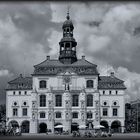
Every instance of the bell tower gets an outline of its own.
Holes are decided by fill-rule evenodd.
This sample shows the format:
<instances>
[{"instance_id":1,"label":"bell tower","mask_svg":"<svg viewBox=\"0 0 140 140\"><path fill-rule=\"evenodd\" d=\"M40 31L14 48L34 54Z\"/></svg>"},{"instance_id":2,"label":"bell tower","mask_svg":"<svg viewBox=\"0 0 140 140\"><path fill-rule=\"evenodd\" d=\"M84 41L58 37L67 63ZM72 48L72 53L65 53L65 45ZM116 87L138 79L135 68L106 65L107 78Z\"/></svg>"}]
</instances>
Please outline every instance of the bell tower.
<instances>
[{"instance_id":1,"label":"bell tower","mask_svg":"<svg viewBox=\"0 0 140 140\"><path fill-rule=\"evenodd\" d=\"M67 13L66 20L63 24L62 28L63 30L63 37L59 43L60 47L59 61L65 64L71 64L77 61L76 51L76 47L77 43L73 37L73 32L74 28L71 18L70 20L69 12L69 10Z\"/></svg>"}]
</instances>

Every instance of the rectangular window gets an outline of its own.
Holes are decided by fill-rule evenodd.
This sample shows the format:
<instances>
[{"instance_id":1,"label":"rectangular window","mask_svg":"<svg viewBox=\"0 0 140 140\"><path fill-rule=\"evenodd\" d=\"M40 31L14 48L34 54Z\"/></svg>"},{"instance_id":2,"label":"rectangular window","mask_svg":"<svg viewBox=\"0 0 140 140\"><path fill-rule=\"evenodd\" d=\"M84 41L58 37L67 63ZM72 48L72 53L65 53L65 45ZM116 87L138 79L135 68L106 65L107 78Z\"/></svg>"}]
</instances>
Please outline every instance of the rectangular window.
<instances>
[{"instance_id":1,"label":"rectangular window","mask_svg":"<svg viewBox=\"0 0 140 140\"><path fill-rule=\"evenodd\" d=\"M13 110L13 116L18 116L18 110L19 109L15 108Z\"/></svg>"},{"instance_id":2,"label":"rectangular window","mask_svg":"<svg viewBox=\"0 0 140 140\"><path fill-rule=\"evenodd\" d=\"M117 116L118 114L118 109L117 108L113 108L113 116Z\"/></svg>"},{"instance_id":3,"label":"rectangular window","mask_svg":"<svg viewBox=\"0 0 140 140\"><path fill-rule=\"evenodd\" d=\"M92 117L92 113L88 112L87 115L87 119L91 119Z\"/></svg>"},{"instance_id":4,"label":"rectangular window","mask_svg":"<svg viewBox=\"0 0 140 140\"><path fill-rule=\"evenodd\" d=\"M13 91L13 95L15 95L15 91Z\"/></svg>"},{"instance_id":5,"label":"rectangular window","mask_svg":"<svg viewBox=\"0 0 140 140\"><path fill-rule=\"evenodd\" d=\"M118 91L116 91L116 96L118 93Z\"/></svg>"},{"instance_id":6,"label":"rectangular window","mask_svg":"<svg viewBox=\"0 0 140 140\"><path fill-rule=\"evenodd\" d=\"M77 114L76 112L72 114L73 119L74 118L78 118L78 112Z\"/></svg>"},{"instance_id":7,"label":"rectangular window","mask_svg":"<svg viewBox=\"0 0 140 140\"><path fill-rule=\"evenodd\" d=\"M87 107L93 106L93 95L87 95Z\"/></svg>"},{"instance_id":8,"label":"rectangular window","mask_svg":"<svg viewBox=\"0 0 140 140\"><path fill-rule=\"evenodd\" d=\"M40 95L40 107L46 107L46 95Z\"/></svg>"},{"instance_id":9,"label":"rectangular window","mask_svg":"<svg viewBox=\"0 0 140 140\"><path fill-rule=\"evenodd\" d=\"M108 109L107 108L103 108L103 116L108 116Z\"/></svg>"},{"instance_id":10,"label":"rectangular window","mask_svg":"<svg viewBox=\"0 0 140 140\"><path fill-rule=\"evenodd\" d=\"M45 112L41 112L40 114L40 118L45 118Z\"/></svg>"},{"instance_id":11,"label":"rectangular window","mask_svg":"<svg viewBox=\"0 0 140 140\"><path fill-rule=\"evenodd\" d=\"M79 96L77 95L73 95L72 98L72 106L75 106L73 107L78 106L79 106Z\"/></svg>"},{"instance_id":12,"label":"rectangular window","mask_svg":"<svg viewBox=\"0 0 140 140\"><path fill-rule=\"evenodd\" d=\"M62 95L56 95L55 98L55 103L57 107L63 106L62 105Z\"/></svg>"},{"instance_id":13,"label":"rectangular window","mask_svg":"<svg viewBox=\"0 0 140 140\"><path fill-rule=\"evenodd\" d=\"M103 96L105 93L105 91L103 91Z\"/></svg>"},{"instance_id":14,"label":"rectangular window","mask_svg":"<svg viewBox=\"0 0 140 140\"><path fill-rule=\"evenodd\" d=\"M61 118L61 113L59 112L57 113L56 114L56 118Z\"/></svg>"},{"instance_id":15,"label":"rectangular window","mask_svg":"<svg viewBox=\"0 0 140 140\"><path fill-rule=\"evenodd\" d=\"M109 94L111 94L111 91L109 91Z\"/></svg>"},{"instance_id":16,"label":"rectangular window","mask_svg":"<svg viewBox=\"0 0 140 140\"><path fill-rule=\"evenodd\" d=\"M27 116L27 108L23 108L22 110L22 114L23 116Z\"/></svg>"}]
</instances>

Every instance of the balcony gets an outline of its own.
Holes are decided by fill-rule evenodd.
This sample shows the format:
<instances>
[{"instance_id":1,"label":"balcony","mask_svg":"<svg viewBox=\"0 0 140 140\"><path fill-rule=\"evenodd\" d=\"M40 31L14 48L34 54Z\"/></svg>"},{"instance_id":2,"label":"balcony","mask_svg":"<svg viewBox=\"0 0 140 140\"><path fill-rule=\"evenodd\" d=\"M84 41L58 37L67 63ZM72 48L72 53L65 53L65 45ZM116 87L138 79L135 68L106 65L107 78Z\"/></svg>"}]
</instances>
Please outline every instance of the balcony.
<instances>
[{"instance_id":1,"label":"balcony","mask_svg":"<svg viewBox=\"0 0 140 140\"><path fill-rule=\"evenodd\" d=\"M65 91L65 87L51 87L50 90L51 88L51 92L64 92Z\"/></svg>"},{"instance_id":2,"label":"balcony","mask_svg":"<svg viewBox=\"0 0 140 140\"><path fill-rule=\"evenodd\" d=\"M74 93L77 92L81 92L82 90L82 88L80 87L70 87L70 92Z\"/></svg>"},{"instance_id":3,"label":"balcony","mask_svg":"<svg viewBox=\"0 0 140 140\"><path fill-rule=\"evenodd\" d=\"M82 88L80 87L74 87L68 86L70 87L65 88L67 87L51 87L51 91L54 92L63 92L68 91L72 93L73 93L77 92L75 93L83 91L82 90Z\"/></svg>"}]
</instances>

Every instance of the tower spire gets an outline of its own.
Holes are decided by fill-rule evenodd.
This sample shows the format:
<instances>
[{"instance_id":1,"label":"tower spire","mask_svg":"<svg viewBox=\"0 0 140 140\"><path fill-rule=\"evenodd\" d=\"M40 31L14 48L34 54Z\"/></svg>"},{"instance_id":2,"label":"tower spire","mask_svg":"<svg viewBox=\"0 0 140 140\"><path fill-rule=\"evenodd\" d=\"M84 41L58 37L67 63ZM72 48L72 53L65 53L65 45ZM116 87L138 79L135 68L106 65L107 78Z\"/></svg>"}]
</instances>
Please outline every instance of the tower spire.
<instances>
[{"instance_id":1,"label":"tower spire","mask_svg":"<svg viewBox=\"0 0 140 140\"><path fill-rule=\"evenodd\" d=\"M60 47L60 51L59 60L63 63L67 64L71 64L77 61L76 50L77 43L73 36L73 32L74 28L72 21L70 18L69 13L69 5L67 11L66 22L65 20L62 27L63 31L63 36L60 42L59 43Z\"/></svg>"},{"instance_id":2,"label":"tower spire","mask_svg":"<svg viewBox=\"0 0 140 140\"><path fill-rule=\"evenodd\" d=\"M69 12L70 6L68 4L67 10L67 14L66 19L69 20L70 19Z\"/></svg>"}]
</instances>

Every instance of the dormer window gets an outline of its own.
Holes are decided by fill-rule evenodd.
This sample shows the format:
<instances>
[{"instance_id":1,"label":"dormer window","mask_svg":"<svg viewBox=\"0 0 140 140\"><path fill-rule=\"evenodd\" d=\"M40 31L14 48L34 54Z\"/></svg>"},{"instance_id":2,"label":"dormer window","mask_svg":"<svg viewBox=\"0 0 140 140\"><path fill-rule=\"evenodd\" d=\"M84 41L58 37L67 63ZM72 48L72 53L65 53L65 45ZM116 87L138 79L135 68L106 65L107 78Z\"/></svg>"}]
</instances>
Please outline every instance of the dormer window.
<instances>
[{"instance_id":1,"label":"dormer window","mask_svg":"<svg viewBox=\"0 0 140 140\"><path fill-rule=\"evenodd\" d=\"M21 83L17 86L20 88L21 88L25 85L22 83Z\"/></svg>"}]
</instances>

